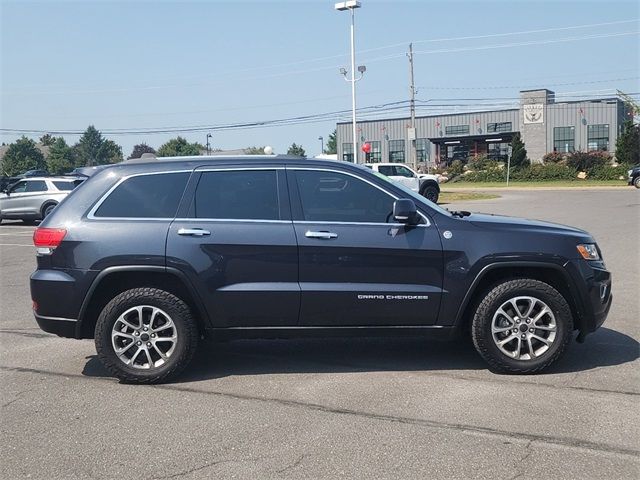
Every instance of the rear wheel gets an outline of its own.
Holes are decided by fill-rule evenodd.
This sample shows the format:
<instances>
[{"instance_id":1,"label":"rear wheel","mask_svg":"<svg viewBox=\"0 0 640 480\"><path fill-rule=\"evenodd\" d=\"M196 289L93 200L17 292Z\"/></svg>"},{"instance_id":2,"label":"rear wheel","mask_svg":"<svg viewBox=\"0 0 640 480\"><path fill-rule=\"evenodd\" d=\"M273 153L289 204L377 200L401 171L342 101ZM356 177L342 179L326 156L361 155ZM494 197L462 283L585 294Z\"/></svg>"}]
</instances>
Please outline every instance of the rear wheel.
<instances>
[{"instance_id":1,"label":"rear wheel","mask_svg":"<svg viewBox=\"0 0 640 480\"><path fill-rule=\"evenodd\" d=\"M428 199L430 201L434 203L437 203L439 196L439 192L437 187L433 185L427 185L421 190L421 195Z\"/></svg>"},{"instance_id":2,"label":"rear wheel","mask_svg":"<svg viewBox=\"0 0 640 480\"><path fill-rule=\"evenodd\" d=\"M197 348L198 334L196 323L186 303L174 295L165 291L153 288L137 288L123 292L112 299L106 306L98 318L95 333L95 343L99 358L108 370L115 376L124 382L133 383L158 383L163 382L179 374L190 362Z\"/></svg>"},{"instance_id":3,"label":"rear wheel","mask_svg":"<svg viewBox=\"0 0 640 480\"><path fill-rule=\"evenodd\" d=\"M548 367L562 355L571 338L573 327L572 313L564 297L550 285L537 280L524 278L507 281L494 287L481 302L474 315L472 326L472 336L475 347L480 354L494 370L511 373L536 373Z\"/></svg>"},{"instance_id":4,"label":"rear wheel","mask_svg":"<svg viewBox=\"0 0 640 480\"><path fill-rule=\"evenodd\" d=\"M50 203L46 205L45 205L42 210L42 219L45 219L54 209L54 208L58 205L54 203Z\"/></svg>"}]
</instances>

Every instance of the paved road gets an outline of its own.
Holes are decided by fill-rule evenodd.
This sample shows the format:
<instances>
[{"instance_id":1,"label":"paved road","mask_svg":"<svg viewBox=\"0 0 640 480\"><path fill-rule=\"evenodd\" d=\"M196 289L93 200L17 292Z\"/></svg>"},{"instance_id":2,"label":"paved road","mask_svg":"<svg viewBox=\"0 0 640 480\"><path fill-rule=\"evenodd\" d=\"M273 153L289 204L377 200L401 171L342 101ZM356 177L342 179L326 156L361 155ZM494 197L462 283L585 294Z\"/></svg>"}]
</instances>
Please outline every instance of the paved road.
<instances>
[{"instance_id":1,"label":"paved road","mask_svg":"<svg viewBox=\"0 0 640 480\"><path fill-rule=\"evenodd\" d=\"M0 226L0 326L1 478L137 478L141 479L248 478L370 478L603 479L640 478L640 403L639 320L640 259L638 254L640 193L630 188L613 191L508 191L500 199L448 206L452 208L517 215L572 224L590 230L598 239L614 278L614 305L606 325L582 345L573 343L567 356L548 374L533 376L509 376L490 373L468 344L425 343L417 339L364 340L237 341L208 347L199 352L196 365L177 383L153 387L124 386L108 376L97 360L92 342L61 339L38 331L31 315L27 279L34 266L34 251L30 245L31 228L18 224Z\"/></svg>"}]
</instances>

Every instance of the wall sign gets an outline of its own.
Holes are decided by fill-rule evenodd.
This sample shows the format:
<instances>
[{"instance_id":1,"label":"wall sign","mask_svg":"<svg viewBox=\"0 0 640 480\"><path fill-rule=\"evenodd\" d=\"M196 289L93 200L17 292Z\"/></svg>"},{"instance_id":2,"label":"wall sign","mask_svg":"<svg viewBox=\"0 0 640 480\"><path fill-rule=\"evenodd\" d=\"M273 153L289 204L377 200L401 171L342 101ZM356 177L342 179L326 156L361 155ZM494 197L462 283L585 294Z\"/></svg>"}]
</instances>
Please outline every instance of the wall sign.
<instances>
[{"instance_id":1,"label":"wall sign","mask_svg":"<svg viewBox=\"0 0 640 480\"><path fill-rule=\"evenodd\" d=\"M540 124L544 123L544 104L523 104L524 122L526 124Z\"/></svg>"}]
</instances>

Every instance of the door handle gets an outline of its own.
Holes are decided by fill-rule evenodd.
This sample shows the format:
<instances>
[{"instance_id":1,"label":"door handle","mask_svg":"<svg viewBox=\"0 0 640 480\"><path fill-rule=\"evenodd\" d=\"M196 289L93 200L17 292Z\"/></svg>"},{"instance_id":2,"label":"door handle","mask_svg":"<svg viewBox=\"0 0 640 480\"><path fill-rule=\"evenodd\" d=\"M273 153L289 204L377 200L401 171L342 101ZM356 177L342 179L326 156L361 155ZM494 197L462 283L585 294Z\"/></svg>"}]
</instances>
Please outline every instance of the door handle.
<instances>
[{"instance_id":1,"label":"door handle","mask_svg":"<svg viewBox=\"0 0 640 480\"><path fill-rule=\"evenodd\" d=\"M330 239L337 238L338 235L336 233L325 231L308 231L305 233L305 237L309 238L326 239Z\"/></svg>"},{"instance_id":2,"label":"door handle","mask_svg":"<svg viewBox=\"0 0 640 480\"><path fill-rule=\"evenodd\" d=\"M181 228L177 231L178 235L187 236L198 236L198 237L211 235L210 231L199 228Z\"/></svg>"}]
</instances>

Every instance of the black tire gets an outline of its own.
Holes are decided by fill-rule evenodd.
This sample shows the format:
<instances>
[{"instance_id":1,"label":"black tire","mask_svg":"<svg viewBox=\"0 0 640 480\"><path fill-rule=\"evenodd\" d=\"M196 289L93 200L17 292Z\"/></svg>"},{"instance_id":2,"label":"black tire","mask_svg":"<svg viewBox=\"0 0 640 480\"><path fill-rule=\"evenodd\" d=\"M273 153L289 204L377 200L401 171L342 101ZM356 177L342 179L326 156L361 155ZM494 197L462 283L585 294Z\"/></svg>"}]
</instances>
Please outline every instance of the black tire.
<instances>
[{"instance_id":1,"label":"black tire","mask_svg":"<svg viewBox=\"0 0 640 480\"><path fill-rule=\"evenodd\" d=\"M562 294L548 284L537 280L525 278L506 281L493 287L480 303L477 308L472 323L472 337L475 348L494 371L506 373L531 374L540 372L558 360L564 352L572 337L573 327L573 318L570 308ZM545 351L536 357L521 360L509 356L500 349L495 341L492 331L493 320L499 308L514 297L529 297L545 303L552 312L555 322L555 337ZM533 325L526 326L524 319L519 319L522 323L518 325L513 324L514 329L497 335L514 336L515 345L511 343L506 345L513 346L513 350L517 352L522 341L524 356L531 356L528 351L532 342L544 348L544 344L536 340L526 340L529 344L517 338L527 334L532 330L523 331L518 329L523 327L527 329ZM546 331L534 330L531 335L547 335Z\"/></svg>"},{"instance_id":2,"label":"black tire","mask_svg":"<svg viewBox=\"0 0 640 480\"><path fill-rule=\"evenodd\" d=\"M165 382L181 373L192 359L197 347L199 336L198 328L190 310L186 303L171 293L158 289L145 287L128 290L114 297L104 308L97 321L95 331L95 344L99 358L109 372L125 383L152 384ZM145 305L158 308L165 312L173 323L177 337L174 349L162 365L151 367L147 369L136 368L126 364L119 358L114 349L111 336L114 326L119 320L120 316L131 308Z\"/></svg>"},{"instance_id":3,"label":"black tire","mask_svg":"<svg viewBox=\"0 0 640 480\"><path fill-rule=\"evenodd\" d=\"M638 177L637 175L633 182L633 184L636 188L640 189L640 174Z\"/></svg>"},{"instance_id":4,"label":"black tire","mask_svg":"<svg viewBox=\"0 0 640 480\"><path fill-rule=\"evenodd\" d=\"M50 214L57 205L57 203L47 203L49 204L45 204L42 208L41 216L43 220Z\"/></svg>"},{"instance_id":5,"label":"black tire","mask_svg":"<svg viewBox=\"0 0 640 480\"><path fill-rule=\"evenodd\" d=\"M434 203L437 203L439 196L439 191L437 187L433 185L427 185L422 189L421 194L423 196L428 200Z\"/></svg>"}]
</instances>

